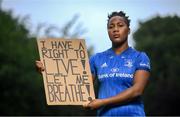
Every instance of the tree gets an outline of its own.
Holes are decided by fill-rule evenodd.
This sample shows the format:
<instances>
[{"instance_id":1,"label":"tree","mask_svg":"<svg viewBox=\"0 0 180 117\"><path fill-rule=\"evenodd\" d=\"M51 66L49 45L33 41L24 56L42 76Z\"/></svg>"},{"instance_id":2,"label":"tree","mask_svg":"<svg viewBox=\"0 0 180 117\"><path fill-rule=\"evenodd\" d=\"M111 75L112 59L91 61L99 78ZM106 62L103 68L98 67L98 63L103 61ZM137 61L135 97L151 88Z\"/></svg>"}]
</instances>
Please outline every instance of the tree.
<instances>
[{"instance_id":1,"label":"tree","mask_svg":"<svg viewBox=\"0 0 180 117\"><path fill-rule=\"evenodd\" d=\"M0 9L0 90L1 94L0 99L0 105L1 115L88 115L86 114L93 115L92 111L87 111L81 107L77 108L78 107L66 106L47 106L45 98L42 76L36 71L35 66L35 61L39 58L36 41L36 37L30 36L30 32L26 25L25 20L20 20L20 18L13 17L12 13L11 11L7 12Z\"/></svg>"},{"instance_id":2,"label":"tree","mask_svg":"<svg viewBox=\"0 0 180 117\"><path fill-rule=\"evenodd\" d=\"M147 115L179 115L179 107L180 101L179 103L180 97L180 84L179 86L180 78L179 80L180 72L179 73L180 65L180 53L179 55L180 47L180 17L176 16L171 16L163 17L157 16L145 22L140 22L139 25L139 29L133 34L136 44L135 48L139 50L142 50L146 52L150 58L152 70L151 71L151 76L149 84L146 90L145 91L144 97L145 103L145 109L147 113Z\"/></svg>"},{"instance_id":3,"label":"tree","mask_svg":"<svg viewBox=\"0 0 180 117\"><path fill-rule=\"evenodd\" d=\"M11 12L5 12L1 10L0 11L0 46L0 87L1 85L0 90L1 94L0 101L1 105L0 106L1 114L4 115L18 115L30 114L30 115L37 112L38 111L40 112L42 108L41 107L43 103L39 100L43 100L41 94L42 86L40 83L41 79L39 78L38 80L39 75L36 73L34 64L33 64L38 54L36 51L35 38L30 38L27 36L29 32L21 23L18 23L18 19L12 17ZM38 98L34 97L34 95L38 96ZM39 104L37 103L40 102Z\"/></svg>"}]
</instances>

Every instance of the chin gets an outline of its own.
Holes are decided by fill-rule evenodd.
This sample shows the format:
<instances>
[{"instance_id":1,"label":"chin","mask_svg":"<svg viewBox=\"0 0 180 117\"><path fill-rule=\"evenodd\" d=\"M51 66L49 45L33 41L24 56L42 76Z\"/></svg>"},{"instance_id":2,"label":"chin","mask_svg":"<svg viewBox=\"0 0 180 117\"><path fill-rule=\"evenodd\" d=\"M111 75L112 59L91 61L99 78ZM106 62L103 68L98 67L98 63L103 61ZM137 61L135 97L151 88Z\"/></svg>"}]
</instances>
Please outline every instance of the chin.
<instances>
[{"instance_id":1,"label":"chin","mask_svg":"<svg viewBox=\"0 0 180 117\"><path fill-rule=\"evenodd\" d=\"M112 42L115 43L122 43L124 41L122 39L116 38L118 39L113 39Z\"/></svg>"},{"instance_id":2,"label":"chin","mask_svg":"<svg viewBox=\"0 0 180 117\"><path fill-rule=\"evenodd\" d=\"M113 39L112 42L113 45L116 46L120 46L127 42L126 38L125 40L119 39Z\"/></svg>"}]
</instances>

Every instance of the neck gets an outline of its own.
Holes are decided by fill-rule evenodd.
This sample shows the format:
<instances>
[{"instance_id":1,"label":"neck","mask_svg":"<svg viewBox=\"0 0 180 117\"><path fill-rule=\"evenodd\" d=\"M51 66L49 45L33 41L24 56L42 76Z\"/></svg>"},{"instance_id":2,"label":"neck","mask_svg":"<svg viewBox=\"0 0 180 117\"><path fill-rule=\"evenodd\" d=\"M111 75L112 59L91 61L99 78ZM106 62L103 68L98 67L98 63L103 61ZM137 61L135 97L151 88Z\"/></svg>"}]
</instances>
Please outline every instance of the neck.
<instances>
[{"instance_id":1,"label":"neck","mask_svg":"<svg viewBox=\"0 0 180 117\"><path fill-rule=\"evenodd\" d=\"M116 54L120 54L129 47L127 42L125 42L125 43L121 45L117 45L113 44L112 47L112 48Z\"/></svg>"}]
</instances>

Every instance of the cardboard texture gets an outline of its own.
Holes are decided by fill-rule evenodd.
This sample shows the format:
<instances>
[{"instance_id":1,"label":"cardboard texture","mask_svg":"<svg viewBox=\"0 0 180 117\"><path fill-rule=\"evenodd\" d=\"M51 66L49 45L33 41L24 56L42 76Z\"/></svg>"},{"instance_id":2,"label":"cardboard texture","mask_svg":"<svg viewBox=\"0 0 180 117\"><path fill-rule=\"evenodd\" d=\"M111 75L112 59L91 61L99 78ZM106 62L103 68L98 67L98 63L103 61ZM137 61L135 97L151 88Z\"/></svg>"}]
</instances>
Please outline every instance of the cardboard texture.
<instances>
[{"instance_id":1,"label":"cardboard texture","mask_svg":"<svg viewBox=\"0 0 180 117\"><path fill-rule=\"evenodd\" d=\"M85 44L85 40L81 39L59 39L55 38L57 39L37 39L37 42L41 61L45 67L45 71L42 72L46 97L46 100L48 105L82 105L89 102L90 101L95 98L93 86L91 73L90 70L89 61L87 51Z\"/></svg>"}]
</instances>

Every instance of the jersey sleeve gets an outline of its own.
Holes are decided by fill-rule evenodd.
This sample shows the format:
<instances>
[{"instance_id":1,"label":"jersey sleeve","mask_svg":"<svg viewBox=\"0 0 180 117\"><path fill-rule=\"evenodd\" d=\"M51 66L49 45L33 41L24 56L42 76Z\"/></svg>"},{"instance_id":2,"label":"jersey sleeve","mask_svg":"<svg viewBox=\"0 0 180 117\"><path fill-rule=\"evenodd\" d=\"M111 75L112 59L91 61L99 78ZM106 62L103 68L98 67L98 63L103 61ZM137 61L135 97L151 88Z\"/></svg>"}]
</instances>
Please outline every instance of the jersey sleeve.
<instances>
[{"instance_id":1,"label":"jersey sleeve","mask_svg":"<svg viewBox=\"0 0 180 117\"><path fill-rule=\"evenodd\" d=\"M97 74L97 72L95 64L95 55L93 56L91 56L89 61L90 67L90 68L92 75L96 76Z\"/></svg>"},{"instance_id":2,"label":"jersey sleeve","mask_svg":"<svg viewBox=\"0 0 180 117\"><path fill-rule=\"evenodd\" d=\"M149 57L145 54L147 53L141 52L137 59L136 68L136 70L145 70L150 72L150 68L151 70L150 66L150 62Z\"/></svg>"}]
</instances>

